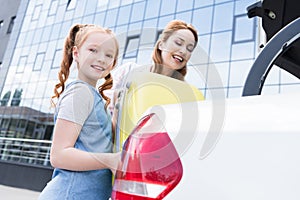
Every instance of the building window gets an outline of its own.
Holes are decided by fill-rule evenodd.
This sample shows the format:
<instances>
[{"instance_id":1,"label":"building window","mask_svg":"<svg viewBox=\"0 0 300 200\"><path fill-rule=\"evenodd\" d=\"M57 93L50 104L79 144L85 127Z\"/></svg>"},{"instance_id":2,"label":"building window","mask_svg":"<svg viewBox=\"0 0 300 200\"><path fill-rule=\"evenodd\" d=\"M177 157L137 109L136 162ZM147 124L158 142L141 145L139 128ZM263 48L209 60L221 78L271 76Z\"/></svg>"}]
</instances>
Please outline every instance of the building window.
<instances>
[{"instance_id":1,"label":"building window","mask_svg":"<svg viewBox=\"0 0 300 200\"><path fill-rule=\"evenodd\" d=\"M59 68L60 66L60 65L62 58L62 53L63 55L62 49L57 49L55 52L54 58L51 66L52 69Z\"/></svg>"},{"instance_id":2,"label":"building window","mask_svg":"<svg viewBox=\"0 0 300 200\"><path fill-rule=\"evenodd\" d=\"M233 44L238 43L254 41L255 39L255 22L254 20L250 20L247 16L247 14L240 14L242 15L238 15L234 16L234 21L232 30L233 30L232 38L232 42Z\"/></svg>"},{"instance_id":3,"label":"building window","mask_svg":"<svg viewBox=\"0 0 300 200\"><path fill-rule=\"evenodd\" d=\"M27 56L21 56L19 60L17 68L16 73L23 73L24 71L27 60Z\"/></svg>"},{"instance_id":4,"label":"building window","mask_svg":"<svg viewBox=\"0 0 300 200\"><path fill-rule=\"evenodd\" d=\"M158 41L158 40L160 37L163 31L164 30L158 30L156 34L156 38L155 42Z\"/></svg>"},{"instance_id":5,"label":"building window","mask_svg":"<svg viewBox=\"0 0 300 200\"><path fill-rule=\"evenodd\" d=\"M66 10L71 10L75 9L77 1L78 0L68 0L67 6Z\"/></svg>"},{"instance_id":6,"label":"building window","mask_svg":"<svg viewBox=\"0 0 300 200\"><path fill-rule=\"evenodd\" d=\"M22 88L20 89L15 89L14 93L12 97L11 104L9 105L14 106L19 106L22 99L23 88L22 90Z\"/></svg>"},{"instance_id":7,"label":"building window","mask_svg":"<svg viewBox=\"0 0 300 200\"><path fill-rule=\"evenodd\" d=\"M7 137L8 133L9 126L10 122L10 118L2 118L1 121L0 129L1 131L1 137Z\"/></svg>"},{"instance_id":8,"label":"building window","mask_svg":"<svg viewBox=\"0 0 300 200\"><path fill-rule=\"evenodd\" d=\"M19 119L19 121L16 127L15 132L16 130L16 136L14 137L18 138L22 138L24 137L24 133L26 129L27 124L27 120L23 119Z\"/></svg>"},{"instance_id":9,"label":"building window","mask_svg":"<svg viewBox=\"0 0 300 200\"><path fill-rule=\"evenodd\" d=\"M36 6L33 13L32 18L31 20L34 21L39 19L42 8L42 5L37 5L39 6Z\"/></svg>"},{"instance_id":10,"label":"building window","mask_svg":"<svg viewBox=\"0 0 300 200\"><path fill-rule=\"evenodd\" d=\"M4 23L2 19L0 22L0 31L2 28Z\"/></svg>"},{"instance_id":11,"label":"building window","mask_svg":"<svg viewBox=\"0 0 300 200\"><path fill-rule=\"evenodd\" d=\"M139 46L140 35L134 35L136 36L131 36L127 37L127 39L125 49L123 56L124 59L130 58L134 58L137 57Z\"/></svg>"},{"instance_id":12,"label":"building window","mask_svg":"<svg viewBox=\"0 0 300 200\"><path fill-rule=\"evenodd\" d=\"M44 57L45 57L45 53L44 52L42 53L38 53L36 56L35 62L34 64L33 71L40 71L43 65Z\"/></svg>"},{"instance_id":13,"label":"building window","mask_svg":"<svg viewBox=\"0 0 300 200\"><path fill-rule=\"evenodd\" d=\"M9 26L7 32L7 34L10 34L12 31L16 17L17 16L13 16L10 21Z\"/></svg>"},{"instance_id":14,"label":"building window","mask_svg":"<svg viewBox=\"0 0 300 200\"><path fill-rule=\"evenodd\" d=\"M11 91L7 91L4 95L0 101L0 105L3 106L7 106L11 96Z\"/></svg>"},{"instance_id":15,"label":"building window","mask_svg":"<svg viewBox=\"0 0 300 200\"><path fill-rule=\"evenodd\" d=\"M97 10L102 11L106 10L108 6L109 2L109 0L100 0L102 1L98 0L98 3L97 8L98 6Z\"/></svg>"},{"instance_id":16,"label":"building window","mask_svg":"<svg viewBox=\"0 0 300 200\"><path fill-rule=\"evenodd\" d=\"M56 14L58 6L58 1L56 0L54 1L52 1L51 4L50 8L48 12L48 16L51 16Z\"/></svg>"},{"instance_id":17,"label":"building window","mask_svg":"<svg viewBox=\"0 0 300 200\"><path fill-rule=\"evenodd\" d=\"M32 135L34 132L34 128L36 125L36 123L32 121L28 121L25 133L24 138L33 138Z\"/></svg>"}]
</instances>

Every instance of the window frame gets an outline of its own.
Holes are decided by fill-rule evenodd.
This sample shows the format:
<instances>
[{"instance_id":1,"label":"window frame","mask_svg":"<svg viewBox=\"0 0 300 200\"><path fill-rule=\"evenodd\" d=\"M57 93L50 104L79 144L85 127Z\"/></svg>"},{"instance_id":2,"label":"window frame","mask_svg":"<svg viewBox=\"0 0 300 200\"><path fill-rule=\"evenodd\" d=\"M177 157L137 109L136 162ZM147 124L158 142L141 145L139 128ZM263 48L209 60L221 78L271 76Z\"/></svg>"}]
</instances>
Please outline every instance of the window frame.
<instances>
[{"instance_id":1,"label":"window frame","mask_svg":"<svg viewBox=\"0 0 300 200\"><path fill-rule=\"evenodd\" d=\"M11 17L9 25L7 30L7 34L10 34L12 32L15 22L16 16L12 16L14 17Z\"/></svg>"}]
</instances>

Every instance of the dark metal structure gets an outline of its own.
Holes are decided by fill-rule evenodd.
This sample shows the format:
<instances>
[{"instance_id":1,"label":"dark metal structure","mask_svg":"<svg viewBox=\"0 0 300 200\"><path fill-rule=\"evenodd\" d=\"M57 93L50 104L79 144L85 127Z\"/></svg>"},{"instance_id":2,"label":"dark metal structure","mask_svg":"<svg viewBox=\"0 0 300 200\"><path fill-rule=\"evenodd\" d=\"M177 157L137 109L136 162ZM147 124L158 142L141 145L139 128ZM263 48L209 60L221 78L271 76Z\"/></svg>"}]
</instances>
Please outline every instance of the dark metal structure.
<instances>
[{"instance_id":1,"label":"dark metal structure","mask_svg":"<svg viewBox=\"0 0 300 200\"><path fill-rule=\"evenodd\" d=\"M295 0L263 0L262 2L258 2L249 6L247 9L249 18L255 17L257 16L262 18L262 25L266 34L267 44L258 56L251 68L246 80L242 96L256 95L260 95L266 78L271 68L275 65L285 70L300 79L300 10L298 6L299 1Z\"/></svg>"},{"instance_id":2,"label":"dark metal structure","mask_svg":"<svg viewBox=\"0 0 300 200\"><path fill-rule=\"evenodd\" d=\"M0 106L0 184L10 186L28 189L38 191L42 190L51 178L53 169L50 165L50 157L51 137L53 129L53 115L48 113L44 113L29 107L17 106Z\"/></svg>"},{"instance_id":3,"label":"dark metal structure","mask_svg":"<svg viewBox=\"0 0 300 200\"><path fill-rule=\"evenodd\" d=\"M51 179L53 169L50 167L38 165L20 163L0 160L0 184L3 185L14 187L27 189L35 191L42 191L42 189L46 186L47 182Z\"/></svg>"}]
</instances>

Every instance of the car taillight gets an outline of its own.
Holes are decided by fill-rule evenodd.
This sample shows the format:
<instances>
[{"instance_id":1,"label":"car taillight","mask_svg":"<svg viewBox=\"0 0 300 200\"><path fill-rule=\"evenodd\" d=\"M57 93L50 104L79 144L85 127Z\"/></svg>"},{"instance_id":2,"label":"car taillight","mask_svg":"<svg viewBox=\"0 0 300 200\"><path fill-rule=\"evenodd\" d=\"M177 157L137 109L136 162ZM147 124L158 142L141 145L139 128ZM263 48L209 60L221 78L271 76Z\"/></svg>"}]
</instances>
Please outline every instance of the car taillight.
<instances>
[{"instance_id":1,"label":"car taillight","mask_svg":"<svg viewBox=\"0 0 300 200\"><path fill-rule=\"evenodd\" d=\"M140 120L136 127L126 141L123 147L121 162L116 173L112 195L112 200L144 200L163 199L179 182L182 176L183 170L181 162L177 152L171 140L165 130L161 122L155 114L149 114Z\"/></svg>"}]
</instances>

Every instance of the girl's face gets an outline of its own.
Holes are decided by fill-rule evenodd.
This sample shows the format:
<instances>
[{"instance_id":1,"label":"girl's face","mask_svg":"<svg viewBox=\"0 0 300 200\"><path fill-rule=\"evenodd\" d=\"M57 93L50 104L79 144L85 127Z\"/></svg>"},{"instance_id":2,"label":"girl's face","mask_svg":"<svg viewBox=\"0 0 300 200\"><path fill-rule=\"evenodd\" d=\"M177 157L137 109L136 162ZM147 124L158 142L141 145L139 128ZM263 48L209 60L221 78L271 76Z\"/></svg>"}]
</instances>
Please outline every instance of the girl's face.
<instances>
[{"instance_id":1,"label":"girl's face","mask_svg":"<svg viewBox=\"0 0 300 200\"><path fill-rule=\"evenodd\" d=\"M78 65L78 78L94 86L95 86L98 80L107 76L112 69L116 58L117 47L113 36L107 33L103 32L93 32L88 35L86 39L83 43L81 47L74 47L73 52L73 56Z\"/></svg>"},{"instance_id":2,"label":"girl's face","mask_svg":"<svg viewBox=\"0 0 300 200\"><path fill-rule=\"evenodd\" d=\"M163 66L169 68L173 70L177 70L183 68L187 63L190 58L193 51L195 47L195 39L193 34L190 30L186 29L181 29L176 31L164 42L160 42L159 48L161 51L162 62Z\"/></svg>"}]
</instances>

